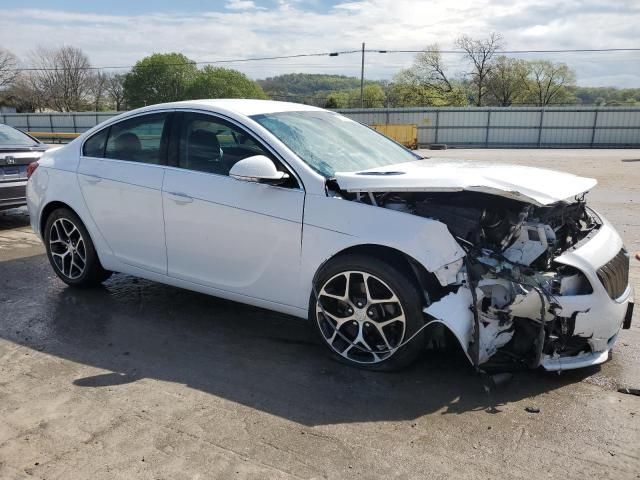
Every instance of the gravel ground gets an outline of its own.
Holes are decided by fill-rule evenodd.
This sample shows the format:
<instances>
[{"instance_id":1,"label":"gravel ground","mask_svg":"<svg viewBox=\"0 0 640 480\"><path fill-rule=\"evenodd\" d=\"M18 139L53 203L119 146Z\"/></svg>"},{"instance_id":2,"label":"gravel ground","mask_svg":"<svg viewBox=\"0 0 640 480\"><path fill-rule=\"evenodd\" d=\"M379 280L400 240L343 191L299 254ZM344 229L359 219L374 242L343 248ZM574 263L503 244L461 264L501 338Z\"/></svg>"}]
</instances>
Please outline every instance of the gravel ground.
<instances>
[{"instance_id":1,"label":"gravel ground","mask_svg":"<svg viewBox=\"0 0 640 480\"><path fill-rule=\"evenodd\" d=\"M483 380L474 373L460 353L427 353L413 368L394 374L368 373L333 363L312 340L305 321L117 274L99 290L72 290L57 280L47 262L42 246L30 231L24 209L0 213L0 478L60 479L335 478L492 478L529 479L533 475L554 478L640 478L640 397L617 393L617 387L640 387L640 316L637 308L632 329L621 333L611 360L603 366L558 375L538 371L517 373L509 384L487 391ZM457 157L549 167L598 178L601 184L589 195L592 204L619 228L630 250L640 251L640 150L449 150L424 152L432 156ZM632 260L632 280L640 293L640 262ZM526 407L537 407L540 413L527 413Z\"/></svg>"}]
</instances>

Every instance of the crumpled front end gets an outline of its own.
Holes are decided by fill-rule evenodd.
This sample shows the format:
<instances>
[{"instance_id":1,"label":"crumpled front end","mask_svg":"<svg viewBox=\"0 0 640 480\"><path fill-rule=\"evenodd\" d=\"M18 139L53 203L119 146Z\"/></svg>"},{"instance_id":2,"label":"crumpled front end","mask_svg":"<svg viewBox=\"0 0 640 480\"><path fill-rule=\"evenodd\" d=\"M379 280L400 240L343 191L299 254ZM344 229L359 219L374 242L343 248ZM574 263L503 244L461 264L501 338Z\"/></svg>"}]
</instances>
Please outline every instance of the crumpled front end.
<instances>
[{"instance_id":1,"label":"crumpled front end","mask_svg":"<svg viewBox=\"0 0 640 480\"><path fill-rule=\"evenodd\" d=\"M593 223L587 226L588 233L574 244L571 240L553 253L542 246L558 242L558 238L550 241L557 229L551 225L527 221L521 228L518 239L501 252L468 244L467 261L458 273L458 283L449 287L450 291L424 309L425 313L448 327L459 340L471 362L478 367L508 367L514 364L524 364L532 368L540 366L548 370L562 370L580 368L605 362L625 319L630 320L633 304L633 291L628 281L629 257L618 234L610 224L592 212L585 210ZM549 255L546 261L539 261L543 255Z\"/></svg>"},{"instance_id":2,"label":"crumpled front end","mask_svg":"<svg viewBox=\"0 0 640 480\"><path fill-rule=\"evenodd\" d=\"M619 236L612 226L605 221L596 235L587 242L557 258L558 263L580 271L592 287L592 293L577 295L566 294L558 296L558 306L555 311L554 333L565 328L566 334L562 337L553 336L548 342L548 347L543 353L541 364L546 370L559 370L584 367L605 362L621 327L629 328L633 309L633 289L629 284L629 255L626 251Z\"/></svg>"},{"instance_id":3,"label":"crumpled front end","mask_svg":"<svg viewBox=\"0 0 640 480\"><path fill-rule=\"evenodd\" d=\"M465 256L433 273L441 286L440 290L428 292L429 304L423 309L430 322L444 324L458 339L469 359L478 368L512 368L514 364L556 370L578 368L606 361L621 326L630 321L634 295L628 281L629 256L620 237L611 225L586 206L583 195L573 199L542 205L482 192L341 192L346 199L437 220L447 226L450 232L466 252Z\"/></svg>"}]
</instances>

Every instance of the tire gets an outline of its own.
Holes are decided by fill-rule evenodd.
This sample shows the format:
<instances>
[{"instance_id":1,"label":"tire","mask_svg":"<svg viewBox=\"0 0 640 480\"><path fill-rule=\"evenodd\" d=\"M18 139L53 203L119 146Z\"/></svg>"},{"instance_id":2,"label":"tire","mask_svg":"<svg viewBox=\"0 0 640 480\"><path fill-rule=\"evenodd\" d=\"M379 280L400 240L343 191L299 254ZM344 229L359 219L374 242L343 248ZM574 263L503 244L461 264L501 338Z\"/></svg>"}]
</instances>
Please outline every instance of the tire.
<instances>
[{"instance_id":1,"label":"tire","mask_svg":"<svg viewBox=\"0 0 640 480\"><path fill-rule=\"evenodd\" d=\"M46 220L44 232L44 239L47 255L53 269L60 279L72 287L90 287L98 285L110 277L112 272L106 270L102 267L89 234L80 218L72 210L65 208L60 208L53 211Z\"/></svg>"},{"instance_id":2,"label":"tire","mask_svg":"<svg viewBox=\"0 0 640 480\"><path fill-rule=\"evenodd\" d=\"M416 282L411 280L410 270L406 272L387 262L366 255L350 254L337 257L323 266L316 276L314 288L310 298L309 319L319 340L330 352L334 359L351 366L376 371L392 371L404 368L414 362L422 351L425 344L424 330L419 332L413 339L403 346L404 342L416 333L424 324L422 296ZM349 292L345 291L347 275L349 279ZM316 293L321 301L316 301ZM368 288L364 290L364 281Z\"/></svg>"}]
</instances>

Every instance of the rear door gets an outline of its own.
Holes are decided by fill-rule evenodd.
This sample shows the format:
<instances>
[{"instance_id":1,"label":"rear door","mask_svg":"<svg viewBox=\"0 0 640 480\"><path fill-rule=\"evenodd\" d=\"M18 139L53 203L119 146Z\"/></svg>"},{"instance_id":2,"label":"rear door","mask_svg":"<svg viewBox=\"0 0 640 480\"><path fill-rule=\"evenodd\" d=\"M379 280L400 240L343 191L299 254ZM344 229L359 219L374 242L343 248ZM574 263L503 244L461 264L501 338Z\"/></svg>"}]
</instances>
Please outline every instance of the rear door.
<instances>
[{"instance_id":1,"label":"rear door","mask_svg":"<svg viewBox=\"0 0 640 480\"><path fill-rule=\"evenodd\" d=\"M78 171L78 178L84 198L94 221L116 257L126 264L156 272L166 274L167 266L161 191L163 180L171 112L156 112L122 120L93 135L84 144Z\"/></svg>"}]
</instances>

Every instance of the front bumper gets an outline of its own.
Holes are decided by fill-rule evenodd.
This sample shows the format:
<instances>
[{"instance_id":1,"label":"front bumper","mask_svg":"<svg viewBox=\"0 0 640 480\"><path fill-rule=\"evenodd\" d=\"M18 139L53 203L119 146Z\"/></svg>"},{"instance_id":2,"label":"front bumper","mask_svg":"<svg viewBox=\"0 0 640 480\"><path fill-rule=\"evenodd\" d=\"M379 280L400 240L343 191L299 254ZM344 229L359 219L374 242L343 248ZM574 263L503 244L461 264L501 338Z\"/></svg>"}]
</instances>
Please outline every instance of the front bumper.
<instances>
[{"instance_id":1,"label":"front bumper","mask_svg":"<svg viewBox=\"0 0 640 480\"><path fill-rule=\"evenodd\" d=\"M547 370L557 370L574 369L604 363L608 358L608 354L615 342L623 323L630 324L629 318L633 310L633 287L628 284L622 295L617 298L612 299L598 276L598 269L613 259L623 247L622 241L616 230L603 218L603 223L597 233L586 242L565 253L555 260L559 263L569 265L581 271L589 281L593 290L592 294L556 297L559 307L556 311L557 316L569 318L576 317L573 335L586 339L590 351L571 356L559 354L544 355L540 365Z\"/></svg>"}]
</instances>

